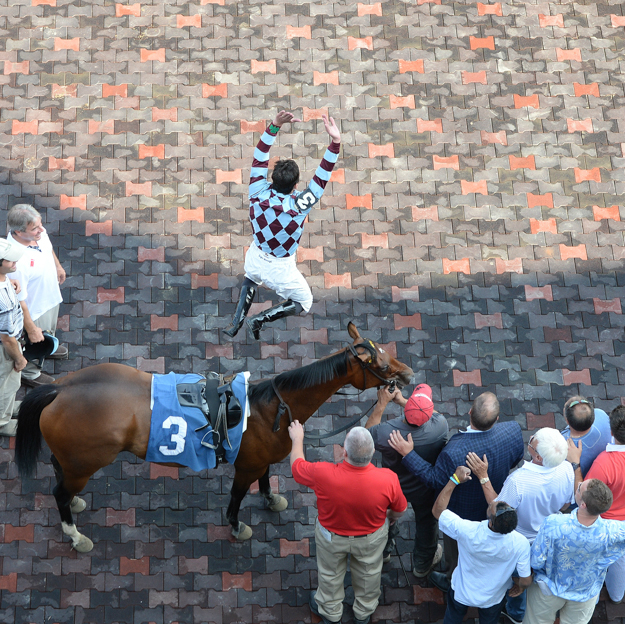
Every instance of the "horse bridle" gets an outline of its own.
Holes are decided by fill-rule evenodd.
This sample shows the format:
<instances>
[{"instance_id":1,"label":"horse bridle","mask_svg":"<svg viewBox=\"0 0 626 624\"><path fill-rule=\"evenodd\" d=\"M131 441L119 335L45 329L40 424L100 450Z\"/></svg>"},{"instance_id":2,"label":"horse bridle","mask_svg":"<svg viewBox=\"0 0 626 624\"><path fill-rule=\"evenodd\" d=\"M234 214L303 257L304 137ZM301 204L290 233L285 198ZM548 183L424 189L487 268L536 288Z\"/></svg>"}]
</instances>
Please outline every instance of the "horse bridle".
<instances>
[{"instance_id":1,"label":"horse bridle","mask_svg":"<svg viewBox=\"0 0 626 624\"><path fill-rule=\"evenodd\" d=\"M366 391L366 372L368 371L385 385L389 386L393 381L384 378L371 368L371 363L376 363L377 359L376 347L370 339L357 345L349 345L347 350L352 354L359 363L363 371L364 386L362 391ZM364 361L359 356L360 354L355 350L360 347L365 348L370 354L369 360Z\"/></svg>"},{"instance_id":2,"label":"horse bridle","mask_svg":"<svg viewBox=\"0 0 626 624\"><path fill-rule=\"evenodd\" d=\"M348 352L353 355L360 365L363 372L363 376L364 382L362 391L366 391L366 372L368 371L388 387L395 381L386 379L382 377L372 369L371 364L376 362L377 358L376 351L376 347L370 339L357 345L349 345L346 351L346 360L348 356ZM271 384L274 392L279 400L279 404L273 428L273 432L280 431L280 421L285 411L288 413L290 425L293 421L292 413L289 406L282 397L275 383L272 377ZM351 427L363 418L373 407L374 403L366 413L357 417L350 423L342 427L327 434L320 434L305 435L310 439L318 440L333 436ZM370 354L370 358L364 361L360 357L356 349L360 347L365 348Z\"/></svg>"}]
</instances>

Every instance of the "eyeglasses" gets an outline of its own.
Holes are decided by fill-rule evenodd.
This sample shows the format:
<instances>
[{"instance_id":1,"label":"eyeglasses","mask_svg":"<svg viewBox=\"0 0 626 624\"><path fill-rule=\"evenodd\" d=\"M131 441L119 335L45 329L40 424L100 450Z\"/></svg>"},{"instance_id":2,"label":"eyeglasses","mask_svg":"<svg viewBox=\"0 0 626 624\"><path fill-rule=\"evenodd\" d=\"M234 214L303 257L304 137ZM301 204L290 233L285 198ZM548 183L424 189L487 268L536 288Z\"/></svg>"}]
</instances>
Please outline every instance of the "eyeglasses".
<instances>
[{"instance_id":1,"label":"eyeglasses","mask_svg":"<svg viewBox=\"0 0 626 624\"><path fill-rule=\"evenodd\" d=\"M506 513L513 511L515 510L511 507L507 505L506 507L503 507L497 510L495 516L498 517L503 514Z\"/></svg>"}]
</instances>

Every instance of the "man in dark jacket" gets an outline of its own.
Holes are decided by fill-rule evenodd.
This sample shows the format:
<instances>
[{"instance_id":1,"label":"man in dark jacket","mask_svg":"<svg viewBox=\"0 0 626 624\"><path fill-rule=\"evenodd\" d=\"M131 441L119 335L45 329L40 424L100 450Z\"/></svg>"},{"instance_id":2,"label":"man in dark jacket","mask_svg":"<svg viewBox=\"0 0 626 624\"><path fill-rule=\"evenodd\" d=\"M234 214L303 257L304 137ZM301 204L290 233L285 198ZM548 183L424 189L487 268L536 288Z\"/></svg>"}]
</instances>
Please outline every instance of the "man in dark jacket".
<instances>
[{"instance_id":1,"label":"man in dark jacket","mask_svg":"<svg viewBox=\"0 0 626 624\"><path fill-rule=\"evenodd\" d=\"M404 398L399 390L395 389L391 393L386 387L379 390L377 404L365 425L372 435L376 450L382 452L382 466L394 471L398 476L403 493L413 508L416 528L413 556L413 574L419 578L426 577L432 568L441 560L442 550L438 543L438 524L432 513L435 496L434 490L413 475L403 463L401 455L388 444L391 432L395 431L403 435L411 435L415 446L414 451L429 464L433 465L447 440L448 425L444 416L434 410L431 388L425 384L419 384L408 400ZM386 406L392 401L404 408L404 415L385 422L381 424L381 419Z\"/></svg>"},{"instance_id":2,"label":"man in dark jacket","mask_svg":"<svg viewBox=\"0 0 626 624\"><path fill-rule=\"evenodd\" d=\"M497 423L499 416L499 403L497 398L492 392L485 392L476 398L470 411L470 424L466 431L462 431L452 436L449 442L440 453L434 466L427 462L414 451L411 433L406 441L398 431L391 432L389 445L403 456L403 465L427 485L438 492L444 488L457 466L464 465L469 452L474 452L480 457L486 455L488 459L488 478L496 491L500 491L511 469L522 460L525 447L520 426L516 421ZM472 480L463 487L455 489L448 508L464 520L479 521L485 520L488 506L482 492L482 483L478 480ZM458 548L455 540L444 535L444 547L447 561L449 565L447 576L449 582L458 560Z\"/></svg>"}]
</instances>

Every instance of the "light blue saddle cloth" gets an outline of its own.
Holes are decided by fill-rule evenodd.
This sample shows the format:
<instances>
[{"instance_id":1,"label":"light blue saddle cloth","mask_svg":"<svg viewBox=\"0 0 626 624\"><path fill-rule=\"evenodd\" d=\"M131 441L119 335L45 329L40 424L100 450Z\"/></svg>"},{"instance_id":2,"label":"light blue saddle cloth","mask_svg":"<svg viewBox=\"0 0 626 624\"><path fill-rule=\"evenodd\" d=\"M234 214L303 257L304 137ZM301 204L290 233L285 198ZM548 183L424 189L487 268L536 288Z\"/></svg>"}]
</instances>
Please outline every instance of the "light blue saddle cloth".
<instances>
[{"instance_id":1,"label":"light blue saddle cloth","mask_svg":"<svg viewBox=\"0 0 626 624\"><path fill-rule=\"evenodd\" d=\"M178 374L171 372L166 375L152 374L151 400L152 416L146 461L160 463L176 463L190 468L195 471L214 468L217 464L214 450L202 445L202 440L213 444L214 440L210 425L196 433L196 429L206 426L207 421L200 409L192 407L182 407L178 401L176 386L182 383L194 383L203 377L197 374ZM247 395L249 372L243 372L236 375L232 382L232 389L242 408L243 417L238 425L229 430L229 437L232 449L225 443L225 459L232 464L236 460L249 413Z\"/></svg>"}]
</instances>

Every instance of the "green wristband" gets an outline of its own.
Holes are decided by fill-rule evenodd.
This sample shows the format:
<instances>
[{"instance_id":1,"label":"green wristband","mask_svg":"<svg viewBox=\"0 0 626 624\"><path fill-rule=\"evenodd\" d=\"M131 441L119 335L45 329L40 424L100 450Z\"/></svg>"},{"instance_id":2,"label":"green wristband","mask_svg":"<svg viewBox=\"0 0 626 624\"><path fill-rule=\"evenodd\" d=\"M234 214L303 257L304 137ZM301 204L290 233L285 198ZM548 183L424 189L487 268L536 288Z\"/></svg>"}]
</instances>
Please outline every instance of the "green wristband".
<instances>
[{"instance_id":1,"label":"green wristband","mask_svg":"<svg viewBox=\"0 0 626 624\"><path fill-rule=\"evenodd\" d=\"M272 123L271 122L268 129L271 134L277 134L280 129L280 126L277 126Z\"/></svg>"}]
</instances>

